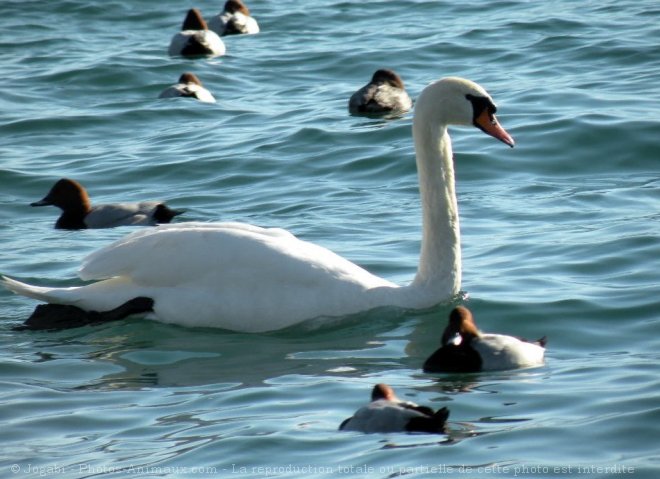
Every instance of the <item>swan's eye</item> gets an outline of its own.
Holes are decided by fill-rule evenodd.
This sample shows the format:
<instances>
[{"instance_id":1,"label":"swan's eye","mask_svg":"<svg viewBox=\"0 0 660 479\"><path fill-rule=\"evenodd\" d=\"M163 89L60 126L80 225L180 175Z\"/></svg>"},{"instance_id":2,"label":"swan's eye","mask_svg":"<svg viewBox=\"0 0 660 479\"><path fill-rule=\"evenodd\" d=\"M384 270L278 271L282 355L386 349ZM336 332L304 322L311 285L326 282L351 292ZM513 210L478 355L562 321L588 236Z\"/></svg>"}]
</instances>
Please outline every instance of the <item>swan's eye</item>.
<instances>
[{"instance_id":1,"label":"swan's eye","mask_svg":"<svg viewBox=\"0 0 660 479\"><path fill-rule=\"evenodd\" d=\"M491 117L496 113L497 109L496 107L490 98L482 96L477 96L469 94L466 94L466 98L471 102L473 109L473 118L475 119L481 115L485 109L489 114ZM495 121L494 119L491 121Z\"/></svg>"}]
</instances>

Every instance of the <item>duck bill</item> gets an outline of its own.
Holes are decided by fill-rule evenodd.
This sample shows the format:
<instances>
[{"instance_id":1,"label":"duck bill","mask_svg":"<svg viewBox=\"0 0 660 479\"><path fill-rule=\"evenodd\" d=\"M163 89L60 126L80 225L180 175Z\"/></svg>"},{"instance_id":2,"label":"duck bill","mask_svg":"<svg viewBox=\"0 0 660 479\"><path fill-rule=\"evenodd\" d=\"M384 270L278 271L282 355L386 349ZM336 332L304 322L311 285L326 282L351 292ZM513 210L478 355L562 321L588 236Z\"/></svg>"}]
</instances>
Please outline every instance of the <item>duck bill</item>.
<instances>
[{"instance_id":1,"label":"duck bill","mask_svg":"<svg viewBox=\"0 0 660 479\"><path fill-rule=\"evenodd\" d=\"M44 206L48 206L52 205L52 202L46 198L43 199L32 203L31 202L30 206L35 207Z\"/></svg>"},{"instance_id":2,"label":"duck bill","mask_svg":"<svg viewBox=\"0 0 660 479\"><path fill-rule=\"evenodd\" d=\"M502 128L494 115L488 112L488 110L484 110L474 121L475 125L487 134L495 138L512 147L514 147L515 142L511 136Z\"/></svg>"}]
</instances>

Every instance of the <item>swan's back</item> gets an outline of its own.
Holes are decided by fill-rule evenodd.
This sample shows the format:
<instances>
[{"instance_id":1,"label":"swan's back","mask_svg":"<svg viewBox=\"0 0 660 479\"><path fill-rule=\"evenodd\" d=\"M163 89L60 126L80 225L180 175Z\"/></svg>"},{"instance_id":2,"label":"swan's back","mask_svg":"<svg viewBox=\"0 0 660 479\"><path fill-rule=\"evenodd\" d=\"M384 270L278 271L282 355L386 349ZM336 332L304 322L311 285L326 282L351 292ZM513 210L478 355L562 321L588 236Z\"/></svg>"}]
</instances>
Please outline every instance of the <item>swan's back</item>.
<instances>
[{"instance_id":1,"label":"swan's back","mask_svg":"<svg viewBox=\"0 0 660 479\"><path fill-rule=\"evenodd\" d=\"M381 287L391 289L397 286L372 274L323 247L301 240L281 229L267 229L235 223L181 223L172 225L165 225L134 233L90 255L84 262L79 274L85 280L112 278L108 284L130 285L136 295L154 298L154 313L161 321L183 324L194 326L213 326L242 331L256 332L279 329L319 316L343 316L380 306L385 295ZM103 281L92 286L102 288ZM383 294L369 294L373 290Z\"/></svg>"},{"instance_id":2,"label":"swan's back","mask_svg":"<svg viewBox=\"0 0 660 479\"><path fill-rule=\"evenodd\" d=\"M148 230L135 232L89 255L84 261L79 274L83 280L103 279L118 276L128 276L136 283L163 284L174 284L184 281L199 279L216 274L236 279L245 271L257 271L261 275L280 274L283 281L288 276L294 275L302 281L310 280L318 273L329 273L338 277L355 277L357 282L378 285L389 284L384 280L378 278L325 248L299 239L284 229L268 229L240 223L182 223L159 226Z\"/></svg>"}]
</instances>

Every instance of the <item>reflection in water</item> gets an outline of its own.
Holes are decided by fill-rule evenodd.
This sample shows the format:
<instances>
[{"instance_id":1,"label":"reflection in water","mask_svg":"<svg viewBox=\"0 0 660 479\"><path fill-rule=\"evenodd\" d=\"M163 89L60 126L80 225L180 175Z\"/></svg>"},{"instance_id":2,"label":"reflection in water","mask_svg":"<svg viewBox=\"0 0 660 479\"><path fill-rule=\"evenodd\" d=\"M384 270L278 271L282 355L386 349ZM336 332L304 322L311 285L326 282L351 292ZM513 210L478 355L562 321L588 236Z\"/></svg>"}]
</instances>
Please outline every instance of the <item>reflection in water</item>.
<instances>
[{"instance_id":1,"label":"reflection in water","mask_svg":"<svg viewBox=\"0 0 660 479\"><path fill-rule=\"evenodd\" d=\"M242 387L261 385L272 379L293 374L315 375L332 374L339 376L359 377L367 371L391 362L392 357L401 356L408 328L399 329L397 322L410 322L397 311L380 311L355 316L339 323L321 327L313 324L274 333L260 334L235 333L216 329L178 327L141 319L133 319L116 323L55 332L31 333L35 348L40 351L37 361L57 361L65 358L101 361L112 365L113 372L76 386L76 389L116 390L161 387L184 387L213 384L224 384Z\"/></svg>"}]
</instances>

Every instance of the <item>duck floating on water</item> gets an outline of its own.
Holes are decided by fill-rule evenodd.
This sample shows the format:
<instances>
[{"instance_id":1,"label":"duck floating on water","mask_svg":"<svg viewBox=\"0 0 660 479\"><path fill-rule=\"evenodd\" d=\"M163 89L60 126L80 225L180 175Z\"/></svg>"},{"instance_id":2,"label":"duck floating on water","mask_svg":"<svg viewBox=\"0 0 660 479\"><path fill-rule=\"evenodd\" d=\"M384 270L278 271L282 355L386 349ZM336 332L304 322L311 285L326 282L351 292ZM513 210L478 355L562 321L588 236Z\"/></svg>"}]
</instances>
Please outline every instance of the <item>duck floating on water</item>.
<instances>
[{"instance_id":1,"label":"duck floating on water","mask_svg":"<svg viewBox=\"0 0 660 479\"><path fill-rule=\"evenodd\" d=\"M423 368L425 372L435 373L440 372L472 372L494 370L504 370L540 366L544 364L544 357L546 341L545 337L535 341L527 341L509 335L483 333L479 331L474 321L471 311L467 307L459 306L452 310L449 317L449 323L443 333L441 347L430 356L425 362Z\"/></svg>"},{"instance_id":2,"label":"duck floating on water","mask_svg":"<svg viewBox=\"0 0 660 479\"><path fill-rule=\"evenodd\" d=\"M42 200L31 203L32 207L55 205L63 211L55 224L56 229L86 229L109 228L121 226L151 226L168 223L176 216L183 213L182 211L172 210L164 202L146 201L134 203L123 203L101 204L92 206L86 190L79 182L66 178L57 181Z\"/></svg>"},{"instance_id":3,"label":"duck floating on water","mask_svg":"<svg viewBox=\"0 0 660 479\"><path fill-rule=\"evenodd\" d=\"M189 10L183 23L181 31L177 33L172 37L168 51L170 56L184 56L188 57L207 56L220 56L225 54L226 50L225 44L215 32L209 30L206 23L198 9L193 8Z\"/></svg>"},{"instance_id":4,"label":"duck floating on water","mask_svg":"<svg viewBox=\"0 0 660 479\"><path fill-rule=\"evenodd\" d=\"M186 72L181 75L177 84L171 86L162 91L158 98L171 98L182 97L193 98L205 103L215 103L216 101L212 94L205 88L197 76L192 73Z\"/></svg>"},{"instance_id":5,"label":"duck floating on water","mask_svg":"<svg viewBox=\"0 0 660 479\"><path fill-rule=\"evenodd\" d=\"M371 402L357 410L353 416L343 421L338 428L343 431L356 431L366 433L417 432L441 434L446 432L446 422L450 411L445 407L441 408L434 412L431 408L398 399L391 387L385 384L378 384L372 389Z\"/></svg>"},{"instance_id":6,"label":"duck floating on water","mask_svg":"<svg viewBox=\"0 0 660 479\"><path fill-rule=\"evenodd\" d=\"M403 81L398 74L391 70L387 69L379 69L373 75L369 83L361 88L352 95L349 100L349 111L354 114L372 114L395 113L406 113L412 106L412 101L405 89Z\"/></svg>"},{"instance_id":7,"label":"duck floating on water","mask_svg":"<svg viewBox=\"0 0 660 479\"><path fill-rule=\"evenodd\" d=\"M21 325L13 327L14 331L31 330L47 330L51 331L75 328L85 326L94 326L124 319L130 316L143 314L152 310L153 302L150 298L137 297L109 311L86 311L73 305L43 304L37 306L31 316Z\"/></svg>"},{"instance_id":8,"label":"duck floating on water","mask_svg":"<svg viewBox=\"0 0 660 479\"><path fill-rule=\"evenodd\" d=\"M252 17L248 8L241 0L228 0L224 5L223 11L219 14L211 18L208 23L209 29L221 36L236 34L254 34L259 33L260 29L256 20Z\"/></svg>"}]
</instances>

